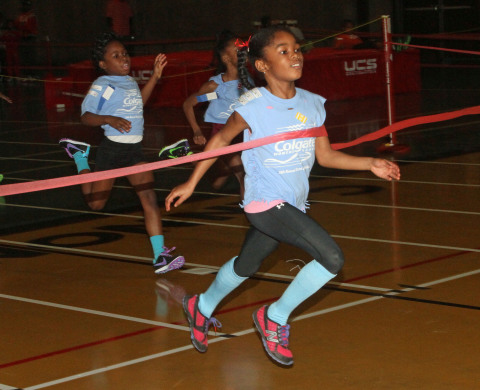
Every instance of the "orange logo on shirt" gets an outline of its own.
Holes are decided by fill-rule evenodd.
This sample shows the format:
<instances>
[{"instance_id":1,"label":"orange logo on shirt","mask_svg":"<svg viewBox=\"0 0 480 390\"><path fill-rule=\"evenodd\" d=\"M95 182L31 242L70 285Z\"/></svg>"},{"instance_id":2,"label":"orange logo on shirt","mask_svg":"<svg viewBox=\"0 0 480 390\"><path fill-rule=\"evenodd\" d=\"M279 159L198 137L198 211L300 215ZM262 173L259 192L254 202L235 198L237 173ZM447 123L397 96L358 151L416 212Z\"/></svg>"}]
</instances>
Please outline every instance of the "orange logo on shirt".
<instances>
[{"instance_id":1,"label":"orange logo on shirt","mask_svg":"<svg viewBox=\"0 0 480 390\"><path fill-rule=\"evenodd\" d=\"M302 114L299 112L297 113L295 118L301 122L305 124L307 120L307 117Z\"/></svg>"}]
</instances>

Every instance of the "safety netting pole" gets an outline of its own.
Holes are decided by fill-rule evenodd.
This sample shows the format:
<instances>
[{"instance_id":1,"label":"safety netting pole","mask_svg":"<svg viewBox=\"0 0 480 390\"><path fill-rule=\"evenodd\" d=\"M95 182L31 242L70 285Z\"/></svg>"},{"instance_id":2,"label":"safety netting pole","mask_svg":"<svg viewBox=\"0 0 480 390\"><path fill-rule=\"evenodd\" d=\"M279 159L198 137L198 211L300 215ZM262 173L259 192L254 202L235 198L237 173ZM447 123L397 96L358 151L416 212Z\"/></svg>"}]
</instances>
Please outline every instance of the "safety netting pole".
<instances>
[{"instance_id":1,"label":"safety netting pole","mask_svg":"<svg viewBox=\"0 0 480 390\"><path fill-rule=\"evenodd\" d=\"M388 120L388 126L392 125L395 121L395 100L393 76L394 69L393 64L392 36L391 27L391 18L387 15L382 15L382 29L384 53L385 71L385 80L387 100ZM409 148L405 145L398 145L395 133L389 133L389 141L380 147L378 151L385 152L406 152Z\"/></svg>"},{"instance_id":2,"label":"safety netting pole","mask_svg":"<svg viewBox=\"0 0 480 390\"><path fill-rule=\"evenodd\" d=\"M388 107L388 125L392 125L394 121L395 117L395 105L394 98L392 66L393 62L393 58L391 40L391 21L390 17L383 15L382 18L383 46L384 46L385 70L385 77ZM391 139L395 136L392 132L390 135Z\"/></svg>"}]
</instances>

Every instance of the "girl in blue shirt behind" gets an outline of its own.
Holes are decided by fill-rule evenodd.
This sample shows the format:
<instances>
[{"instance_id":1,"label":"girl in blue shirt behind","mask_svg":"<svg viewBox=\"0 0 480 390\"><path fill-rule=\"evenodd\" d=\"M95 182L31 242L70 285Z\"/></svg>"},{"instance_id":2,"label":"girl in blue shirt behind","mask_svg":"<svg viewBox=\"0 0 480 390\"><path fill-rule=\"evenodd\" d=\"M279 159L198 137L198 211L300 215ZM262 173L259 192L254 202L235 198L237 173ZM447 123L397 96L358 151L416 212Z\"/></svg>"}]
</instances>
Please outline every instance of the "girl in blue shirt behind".
<instances>
[{"instance_id":1,"label":"girl in blue shirt behind","mask_svg":"<svg viewBox=\"0 0 480 390\"><path fill-rule=\"evenodd\" d=\"M124 46L113 33L105 33L95 41L93 52L94 66L106 73L93 82L82 104L81 122L88 126L102 126L105 135L97 151L94 170L99 171L121 168L146 163L141 144L144 128L143 107L151 95L167 63L166 56L160 53L155 59L152 75L140 92L137 82L129 75L131 67L130 57ZM173 256L170 252L176 248L165 248L162 226L161 215L154 189L154 176L150 170L126 176L135 190L144 211L145 226L153 249L153 264L155 273L160 274L183 266L185 259L181 256ZM93 210L103 209L110 195L115 178L81 184L81 189L88 205ZM90 144L65 138L58 142L74 160L79 174L83 174L91 172L88 162Z\"/></svg>"},{"instance_id":2,"label":"girl in blue shirt behind","mask_svg":"<svg viewBox=\"0 0 480 390\"><path fill-rule=\"evenodd\" d=\"M400 171L396 164L382 159L351 156L331 148L324 124L325 119L324 98L296 87L294 82L302 76L303 58L299 45L290 30L282 27L270 27L259 31L252 37L248 50L248 58L258 71L264 74L267 83L266 87L251 89L239 99L239 103L223 129L210 140L205 149L210 150L225 147L239 134L243 132L245 141L257 139L276 134L299 130L316 129L320 136L282 141L243 151L242 158L246 174L243 207L251 226L247 234L239 254L221 267L215 279L205 293L184 297L184 309L190 325L192 344L201 352L206 352L208 345L207 334L210 324L216 321L211 315L222 299L258 270L264 259L276 249L281 241L300 248L311 255L313 259L300 270L292 282L278 300L270 305L261 307L253 313L254 324L259 332L266 352L274 360L283 365L293 365L293 356L289 346L289 330L288 319L293 310L338 274L343 265L344 258L341 250L331 236L314 220L305 213L309 187L308 177L315 160L324 167L351 170L369 170L385 180L400 179ZM173 189L165 201L167 211L182 204L193 192L198 182L216 159L207 159L197 164L188 181ZM244 67L246 52L239 54L239 68ZM243 84L248 85L247 81L241 78Z\"/></svg>"},{"instance_id":3,"label":"girl in blue shirt behind","mask_svg":"<svg viewBox=\"0 0 480 390\"><path fill-rule=\"evenodd\" d=\"M193 139L195 144L206 145L206 139L196 119L194 108L199 102L210 102L204 116L204 121L212 124L211 136L215 135L225 124L232 113L237 100L246 89L241 84L238 78L236 36L228 30L224 30L218 35L214 53L214 59L217 65L217 74L204 83L197 92L189 96L183 104L183 109L187 119L193 131ZM213 183L213 188L218 189L224 184L230 172L235 175L240 185L240 195L243 200L244 188L244 171L239 152L221 157L220 161L222 166L218 176ZM243 142L242 136L240 134L232 143Z\"/></svg>"}]
</instances>

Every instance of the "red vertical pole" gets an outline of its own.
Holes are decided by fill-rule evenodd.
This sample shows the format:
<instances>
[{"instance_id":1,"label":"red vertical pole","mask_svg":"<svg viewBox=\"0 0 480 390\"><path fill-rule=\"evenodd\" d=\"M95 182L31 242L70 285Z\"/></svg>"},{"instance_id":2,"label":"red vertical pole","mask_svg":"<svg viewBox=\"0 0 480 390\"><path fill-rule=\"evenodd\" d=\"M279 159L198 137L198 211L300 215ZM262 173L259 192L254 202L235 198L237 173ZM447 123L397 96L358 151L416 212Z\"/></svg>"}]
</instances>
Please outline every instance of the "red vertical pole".
<instances>
[{"instance_id":1,"label":"red vertical pole","mask_svg":"<svg viewBox=\"0 0 480 390\"><path fill-rule=\"evenodd\" d=\"M395 122L395 104L393 84L393 61L391 33L391 20L389 16L382 16L382 25L385 62L386 87L388 116L388 124L391 125ZM395 243L393 245L393 253L392 262L394 267L398 267L399 263L399 245L396 243L399 239L398 219L397 210L397 196L398 198L396 182L392 180L391 187L392 215L392 238ZM402 146L396 144L396 138L395 133L390 133L390 142L384 146L385 150L394 151Z\"/></svg>"},{"instance_id":2,"label":"red vertical pole","mask_svg":"<svg viewBox=\"0 0 480 390\"><path fill-rule=\"evenodd\" d=\"M383 15L382 20L383 43L384 49L385 75L386 92L387 98L388 121L388 125L392 125L395 121L395 99L393 77L394 73L393 64L392 37L391 30L391 21L390 16ZM389 138L389 142L383 145L379 149L380 152L398 152L403 153L409 151L409 147L405 145L401 145L397 143L396 133L390 133Z\"/></svg>"},{"instance_id":3,"label":"red vertical pole","mask_svg":"<svg viewBox=\"0 0 480 390\"><path fill-rule=\"evenodd\" d=\"M388 124L391 125L394 123L395 117L395 106L393 84L393 72L392 68L393 62L392 46L391 41L391 20L389 16L382 16L382 25L383 37L384 49L385 67L386 87L388 107ZM394 144L393 140L394 134L389 134L393 145Z\"/></svg>"}]
</instances>

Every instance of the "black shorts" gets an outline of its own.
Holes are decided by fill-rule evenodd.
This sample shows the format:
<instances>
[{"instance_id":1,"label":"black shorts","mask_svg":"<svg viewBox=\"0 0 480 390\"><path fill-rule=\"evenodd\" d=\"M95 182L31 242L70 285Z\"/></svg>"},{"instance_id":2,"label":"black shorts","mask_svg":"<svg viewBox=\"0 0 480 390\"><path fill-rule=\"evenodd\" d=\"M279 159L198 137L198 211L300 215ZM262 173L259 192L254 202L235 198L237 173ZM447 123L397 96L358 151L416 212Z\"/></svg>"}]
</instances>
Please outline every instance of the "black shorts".
<instances>
[{"instance_id":1,"label":"black shorts","mask_svg":"<svg viewBox=\"0 0 480 390\"><path fill-rule=\"evenodd\" d=\"M107 170L127 167L135 165L139 163L146 162L146 160L143 154L141 142L132 144L119 143L112 141L105 137L100 144L97 150L95 162L95 171L102 171Z\"/></svg>"}]
</instances>

